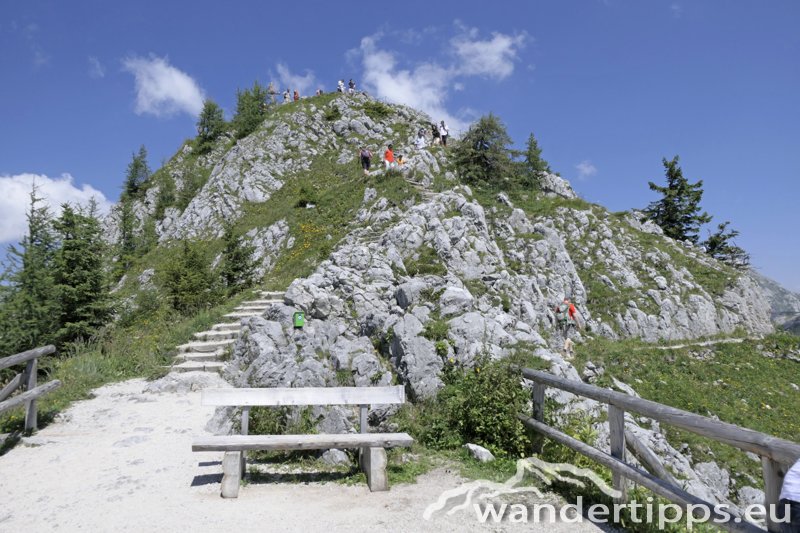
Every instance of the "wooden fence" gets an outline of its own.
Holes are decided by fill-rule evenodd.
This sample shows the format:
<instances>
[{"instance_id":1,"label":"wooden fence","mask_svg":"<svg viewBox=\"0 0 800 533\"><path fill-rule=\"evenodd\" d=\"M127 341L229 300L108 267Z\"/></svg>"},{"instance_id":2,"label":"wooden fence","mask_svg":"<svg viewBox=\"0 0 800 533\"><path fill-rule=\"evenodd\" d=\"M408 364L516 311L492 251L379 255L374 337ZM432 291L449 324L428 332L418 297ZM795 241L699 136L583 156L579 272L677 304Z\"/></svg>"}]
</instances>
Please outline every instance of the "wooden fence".
<instances>
[{"instance_id":1,"label":"wooden fence","mask_svg":"<svg viewBox=\"0 0 800 533\"><path fill-rule=\"evenodd\" d=\"M10 380L0 391L0 414L6 411L21 405L25 405L25 431L37 429L37 398L52 391L61 386L60 380L54 380L37 386L37 376L38 358L55 353L55 346L49 345L44 347L37 348L0 359L0 370L26 363L25 369ZM20 395L10 396L18 389L25 390Z\"/></svg>"},{"instance_id":2,"label":"wooden fence","mask_svg":"<svg viewBox=\"0 0 800 533\"><path fill-rule=\"evenodd\" d=\"M766 506L777 505L784 475L788 469L800 456L800 445L796 443L640 398L556 376L543 372L525 368L521 369L523 377L533 382L533 417L519 413L519 418L527 427L568 447L606 466L612 471L614 488L622 493L622 500L626 499L626 480L630 480L685 508L689 505L703 505L710 509L712 518L721 520L725 517L716 513L713 505L684 491L663 466L653 452L642 443L630 432L625 430L625 412L629 411L761 456ZM607 404L610 435L610 455L569 436L544 423L544 400L547 387L552 387ZM731 520L717 525L731 531L764 531L743 520ZM627 447L649 472L627 464L624 459ZM778 531L777 525L771 522L767 513L768 531ZM541 439L535 445L541 447Z\"/></svg>"}]
</instances>

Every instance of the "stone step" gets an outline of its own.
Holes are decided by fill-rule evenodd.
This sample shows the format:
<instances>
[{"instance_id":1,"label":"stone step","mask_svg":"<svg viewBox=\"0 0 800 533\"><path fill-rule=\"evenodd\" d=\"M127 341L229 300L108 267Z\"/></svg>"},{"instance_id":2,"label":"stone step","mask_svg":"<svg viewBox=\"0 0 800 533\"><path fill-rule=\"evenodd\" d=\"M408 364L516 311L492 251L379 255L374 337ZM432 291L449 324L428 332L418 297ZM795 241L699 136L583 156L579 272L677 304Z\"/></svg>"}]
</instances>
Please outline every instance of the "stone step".
<instances>
[{"instance_id":1,"label":"stone step","mask_svg":"<svg viewBox=\"0 0 800 533\"><path fill-rule=\"evenodd\" d=\"M187 352L179 354L174 358L177 363L186 362L219 362L218 358L224 353L220 350L212 352Z\"/></svg>"},{"instance_id":2,"label":"stone step","mask_svg":"<svg viewBox=\"0 0 800 533\"><path fill-rule=\"evenodd\" d=\"M236 339L221 339L223 340L203 341L196 341L181 345L177 347L179 353L193 352L213 352L234 343Z\"/></svg>"},{"instance_id":3,"label":"stone step","mask_svg":"<svg viewBox=\"0 0 800 533\"><path fill-rule=\"evenodd\" d=\"M260 305L246 304L246 303L234 308L234 312L243 311L266 311L271 305Z\"/></svg>"},{"instance_id":4,"label":"stone step","mask_svg":"<svg viewBox=\"0 0 800 533\"><path fill-rule=\"evenodd\" d=\"M283 303L283 299L273 298L269 298L265 299L260 299L243 302L241 305L257 305L268 306L279 303Z\"/></svg>"},{"instance_id":5,"label":"stone step","mask_svg":"<svg viewBox=\"0 0 800 533\"><path fill-rule=\"evenodd\" d=\"M171 371L182 372L200 371L211 372L221 372L225 366L224 363L218 362L209 362L205 363L201 362L185 362L171 367Z\"/></svg>"},{"instance_id":6,"label":"stone step","mask_svg":"<svg viewBox=\"0 0 800 533\"><path fill-rule=\"evenodd\" d=\"M234 322L226 323L219 323L212 326L211 330L216 331L234 331L239 332L241 329L241 323L238 321Z\"/></svg>"},{"instance_id":7,"label":"stone step","mask_svg":"<svg viewBox=\"0 0 800 533\"><path fill-rule=\"evenodd\" d=\"M235 330L231 329L232 330L211 330L195 333L192 338L202 341L207 341L225 339L236 339L239 333L239 329Z\"/></svg>"},{"instance_id":8,"label":"stone step","mask_svg":"<svg viewBox=\"0 0 800 533\"><path fill-rule=\"evenodd\" d=\"M238 319L254 317L263 315L263 312L249 311L233 311L235 312L228 313L223 316L226 318Z\"/></svg>"},{"instance_id":9,"label":"stone step","mask_svg":"<svg viewBox=\"0 0 800 533\"><path fill-rule=\"evenodd\" d=\"M272 291L262 291L259 293L260 297L268 299L278 299L283 300L285 294L284 292Z\"/></svg>"}]
</instances>

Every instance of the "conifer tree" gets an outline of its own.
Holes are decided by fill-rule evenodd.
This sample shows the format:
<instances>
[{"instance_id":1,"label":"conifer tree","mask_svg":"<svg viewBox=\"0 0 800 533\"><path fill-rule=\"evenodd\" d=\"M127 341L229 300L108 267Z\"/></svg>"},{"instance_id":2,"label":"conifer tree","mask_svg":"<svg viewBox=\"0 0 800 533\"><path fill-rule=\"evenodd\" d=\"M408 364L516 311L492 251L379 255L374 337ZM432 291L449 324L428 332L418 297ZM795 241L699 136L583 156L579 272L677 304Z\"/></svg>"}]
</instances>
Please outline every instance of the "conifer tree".
<instances>
[{"instance_id":1,"label":"conifer tree","mask_svg":"<svg viewBox=\"0 0 800 533\"><path fill-rule=\"evenodd\" d=\"M233 294L250 286L255 268L255 264L253 260L253 256L255 249L252 245L247 244L242 237L237 237L233 231L232 226L227 226L223 239L225 246L223 251L221 267L221 276L229 293Z\"/></svg>"},{"instance_id":2,"label":"conifer tree","mask_svg":"<svg viewBox=\"0 0 800 533\"><path fill-rule=\"evenodd\" d=\"M549 165L541 156L542 151L532 132L526 143L526 147L524 153L524 159L520 182L527 188L539 188L540 174L551 172Z\"/></svg>"},{"instance_id":3,"label":"conifer tree","mask_svg":"<svg viewBox=\"0 0 800 533\"><path fill-rule=\"evenodd\" d=\"M163 283L166 290L168 299L173 309L183 314L195 312L206 307L215 301L217 294L214 277L209 265L205 260L198 247L184 240L176 258L169 262L164 270L164 276Z\"/></svg>"},{"instance_id":4,"label":"conifer tree","mask_svg":"<svg viewBox=\"0 0 800 533\"><path fill-rule=\"evenodd\" d=\"M742 248L736 245L733 239L739 235L739 231L735 230L728 230L729 220L718 225L716 231L712 235L709 231L709 238L702 243L708 254L717 259L736 268L742 269L748 267L750 260L749 254Z\"/></svg>"},{"instance_id":5,"label":"conifer tree","mask_svg":"<svg viewBox=\"0 0 800 533\"><path fill-rule=\"evenodd\" d=\"M232 121L237 137L241 138L246 136L253 132L264 120L267 113L267 99L268 95L267 90L256 81L251 89L241 90L237 91L237 106L236 113Z\"/></svg>"},{"instance_id":6,"label":"conifer tree","mask_svg":"<svg viewBox=\"0 0 800 533\"><path fill-rule=\"evenodd\" d=\"M48 207L41 204L43 198L37 197L35 184L30 195L30 206L27 215L28 231L17 246L10 246L8 256L11 262L9 270L5 276L2 317L0 321L0 354L10 354L51 343L57 327L57 317L58 301L56 294L52 270L56 242L52 226L52 217Z\"/></svg>"},{"instance_id":7,"label":"conifer tree","mask_svg":"<svg viewBox=\"0 0 800 533\"><path fill-rule=\"evenodd\" d=\"M197 140L198 152L203 153L208 151L213 147L213 143L224 131L225 127L225 123L223 111L214 101L208 99L204 101L203 108L198 118L197 126L198 136Z\"/></svg>"},{"instance_id":8,"label":"conifer tree","mask_svg":"<svg viewBox=\"0 0 800 533\"><path fill-rule=\"evenodd\" d=\"M53 270L56 293L59 299L58 328L56 337L59 342L67 342L79 339L87 339L108 319L110 312L108 297L108 290L103 265L105 247L100 224L97 218L97 205L93 201L87 210L76 210L68 204L63 204L61 216L53 223L61 245L55 253Z\"/></svg>"},{"instance_id":9,"label":"conifer tree","mask_svg":"<svg viewBox=\"0 0 800 533\"><path fill-rule=\"evenodd\" d=\"M472 125L453 151L453 156L457 171L464 181L470 183L480 183L492 185L499 185L513 174L512 150L510 148L511 140L503 123L493 113L483 117Z\"/></svg>"},{"instance_id":10,"label":"conifer tree","mask_svg":"<svg viewBox=\"0 0 800 533\"><path fill-rule=\"evenodd\" d=\"M691 185L684 176L678 164L679 158L677 154L670 162L664 157L662 161L665 169L667 184L663 187L649 181L650 189L661 194L662 198L650 204L645 210L648 217L662 228L667 236L677 240L688 240L696 245L699 239L698 233L700 226L711 221L711 217L699 207L703 194L702 179Z\"/></svg>"},{"instance_id":11,"label":"conifer tree","mask_svg":"<svg viewBox=\"0 0 800 533\"><path fill-rule=\"evenodd\" d=\"M147 152L145 146L141 145L138 153L132 155L132 159L127 168L124 189L124 194L131 198L136 196L145 182L149 179L151 173L147 161Z\"/></svg>"}]
</instances>

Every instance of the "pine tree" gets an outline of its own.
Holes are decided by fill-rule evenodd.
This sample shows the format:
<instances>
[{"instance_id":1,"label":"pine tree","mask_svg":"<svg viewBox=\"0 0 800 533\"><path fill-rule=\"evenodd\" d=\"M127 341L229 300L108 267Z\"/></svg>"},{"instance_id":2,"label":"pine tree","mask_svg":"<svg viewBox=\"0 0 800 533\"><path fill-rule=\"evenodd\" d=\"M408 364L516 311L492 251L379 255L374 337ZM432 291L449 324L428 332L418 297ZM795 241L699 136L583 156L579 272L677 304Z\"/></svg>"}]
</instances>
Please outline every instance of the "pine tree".
<instances>
[{"instance_id":1,"label":"pine tree","mask_svg":"<svg viewBox=\"0 0 800 533\"><path fill-rule=\"evenodd\" d=\"M549 165L541 156L542 151L532 132L526 143L526 148L524 152L524 158L520 181L525 188L538 188L541 174L551 172Z\"/></svg>"},{"instance_id":2,"label":"pine tree","mask_svg":"<svg viewBox=\"0 0 800 533\"><path fill-rule=\"evenodd\" d=\"M662 161L666 172L667 185L663 187L649 181L650 189L662 194L662 198L650 204L645 210L648 217L662 228L667 236L677 240L688 240L696 245L699 239L698 230L704 224L710 222L711 218L706 212L702 211L699 205L703 194L702 179L691 185L683 175L682 171L678 164L679 158L677 154L670 162L665 157Z\"/></svg>"},{"instance_id":3,"label":"pine tree","mask_svg":"<svg viewBox=\"0 0 800 533\"><path fill-rule=\"evenodd\" d=\"M11 265L6 275L3 299L3 319L0 323L0 354L9 354L52 343L57 326L58 301L55 290L52 269L56 242L52 226L52 217L47 205L41 205L42 199L37 196L35 184L30 195L30 207L27 214L28 230L18 246L10 246L8 256L11 261Z\"/></svg>"},{"instance_id":4,"label":"pine tree","mask_svg":"<svg viewBox=\"0 0 800 533\"><path fill-rule=\"evenodd\" d=\"M96 205L94 201L86 211L77 211L67 203L62 206L62 215L53 223L61 244L55 254L53 271L56 292L60 303L58 317L59 328L55 336L60 343L89 338L108 318L110 314L107 285L103 265L105 247L100 224L97 218Z\"/></svg>"},{"instance_id":5,"label":"pine tree","mask_svg":"<svg viewBox=\"0 0 800 533\"><path fill-rule=\"evenodd\" d=\"M268 95L267 90L256 81L252 89L241 90L237 91L237 106L236 113L232 121L237 137L241 138L246 136L253 132L263 121L267 114L267 99Z\"/></svg>"},{"instance_id":6,"label":"pine tree","mask_svg":"<svg viewBox=\"0 0 800 533\"><path fill-rule=\"evenodd\" d=\"M702 243L707 253L717 259L736 268L742 269L747 267L750 262L749 254L742 248L736 245L733 239L739 235L739 231L735 230L727 230L729 221L717 225L717 230L714 234L709 233L708 239Z\"/></svg>"},{"instance_id":7,"label":"pine tree","mask_svg":"<svg viewBox=\"0 0 800 533\"><path fill-rule=\"evenodd\" d=\"M483 117L473 124L453 151L453 156L457 171L462 179L468 183L480 183L494 185L498 185L513 174L513 163L512 158L513 152L509 147L511 140L503 123L493 113Z\"/></svg>"},{"instance_id":8,"label":"pine tree","mask_svg":"<svg viewBox=\"0 0 800 533\"><path fill-rule=\"evenodd\" d=\"M168 299L173 309L183 314L195 312L208 306L216 300L217 293L215 279L209 265L204 259L198 247L190 244L187 240L183 242L177 257L167 263L164 273L164 285Z\"/></svg>"},{"instance_id":9,"label":"pine tree","mask_svg":"<svg viewBox=\"0 0 800 533\"><path fill-rule=\"evenodd\" d=\"M230 226L226 228L223 240L225 244L222 257L221 270L221 277L231 295L246 288L251 285L255 267L253 256L255 250L254 246L247 244L242 237L237 237Z\"/></svg>"},{"instance_id":10,"label":"pine tree","mask_svg":"<svg viewBox=\"0 0 800 533\"><path fill-rule=\"evenodd\" d=\"M223 111L214 101L208 99L204 101L203 108L198 118L197 127L198 135L197 140L198 152L204 153L212 149L214 141L224 132L225 127L225 123Z\"/></svg>"},{"instance_id":11,"label":"pine tree","mask_svg":"<svg viewBox=\"0 0 800 533\"><path fill-rule=\"evenodd\" d=\"M132 198L136 196L145 182L149 179L151 173L147 161L147 151L143 144L137 154L133 154L132 159L127 168L124 189L124 194Z\"/></svg>"}]
</instances>

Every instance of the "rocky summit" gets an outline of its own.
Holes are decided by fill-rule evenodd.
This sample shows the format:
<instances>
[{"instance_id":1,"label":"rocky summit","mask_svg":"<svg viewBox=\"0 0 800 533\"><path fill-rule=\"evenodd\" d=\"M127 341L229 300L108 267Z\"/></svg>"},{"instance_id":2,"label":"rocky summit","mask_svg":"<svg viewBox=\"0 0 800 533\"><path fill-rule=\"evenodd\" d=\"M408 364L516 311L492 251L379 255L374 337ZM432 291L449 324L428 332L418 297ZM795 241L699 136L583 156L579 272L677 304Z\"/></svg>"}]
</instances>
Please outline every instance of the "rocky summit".
<instances>
[{"instance_id":1,"label":"rocky summit","mask_svg":"<svg viewBox=\"0 0 800 533\"><path fill-rule=\"evenodd\" d=\"M160 248L172 247L183 238L215 245L227 224L236 223L253 251L257 278L285 292L283 303L272 304L262 316L246 317L222 376L237 387L405 384L412 400L430 399L443 385L441 372L447 363L469 367L482 357L501 358L523 351L536 355L555 374L581 380L581 372L560 354L565 337L558 329L553 307L567 295L575 303L582 327L570 335L577 344L588 337L635 338L649 342L704 338L734 333L758 335L773 331L774 297L753 273L738 271L712 259L697 246L665 237L660 229L637 211L614 213L580 199L567 181L555 174L541 175L541 191L477 190L458 181L446 147L413 148L417 129L427 128L433 119L411 108L381 103L363 95L328 95L278 107L253 134L238 140L224 135L207 154L197 155L189 142L152 177L142 198L134 202L135 233L151 233ZM643 424L635 430L699 496L727 502L728 491L702 482L714 465L698 470L666 441L656 424ZM364 177L358 162L359 147L368 146L377 162L389 141L405 161L398 172L385 172L380 164ZM350 430L356 420L345 410L334 408L318 412L321 432ZM563 394L554 397L565 408L599 413L599 405ZM121 214L116 210L107 220L109 239L119 239ZM281 192L298 185L303 201L287 206ZM119 286L138 290L143 272L130 272ZM346 197L330 202L322 189L347 189ZM275 273L289 261L298 266L294 277ZM387 409L371 413L373 425L387 423ZM292 314L305 311L305 327L293 328ZM300 224L293 214L302 210L308 222ZM231 427L223 412L214 422Z\"/></svg>"}]
</instances>

